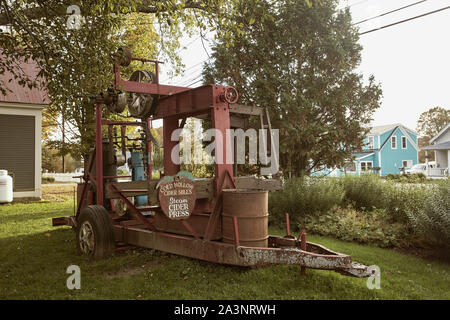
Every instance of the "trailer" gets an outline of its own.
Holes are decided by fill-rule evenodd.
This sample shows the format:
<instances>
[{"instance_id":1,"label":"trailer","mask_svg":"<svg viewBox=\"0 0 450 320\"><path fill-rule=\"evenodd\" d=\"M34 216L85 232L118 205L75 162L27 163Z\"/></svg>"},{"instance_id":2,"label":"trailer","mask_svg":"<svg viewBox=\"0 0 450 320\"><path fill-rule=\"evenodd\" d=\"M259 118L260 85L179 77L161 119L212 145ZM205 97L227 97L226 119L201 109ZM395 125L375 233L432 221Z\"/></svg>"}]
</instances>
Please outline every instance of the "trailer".
<instances>
[{"instance_id":1,"label":"trailer","mask_svg":"<svg viewBox=\"0 0 450 320\"><path fill-rule=\"evenodd\" d=\"M330 250L318 244L307 242L304 230L296 237L291 234L289 216L286 212L286 236L268 235L268 193L282 189L282 181L276 174L271 177L237 176L237 164L214 162L214 178L195 178L188 172L180 171L179 161L174 161L172 151L179 142L171 140L172 132L185 126L187 118L194 117L209 120L212 126L225 137L229 128L244 128L250 117L258 117L262 128L268 130L269 138L265 145L272 151L272 130L267 109L237 104L239 94L233 87L217 85L205 85L195 88L181 87L159 84L159 61L133 57L129 50L123 49L116 54L114 88L93 98L96 115L96 142L84 171L83 182L78 185L76 215L52 219L53 226L70 226L75 230L77 248L83 254L96 258L108 257L118 250L132 246L137 246L216 263L246 267L259 267L280 264L298 265L304 275L306 268L330 270L346 275L361 277L369 277L368 267L353 261L351 256ZM158 119L163 121L164 176L157 180L152 179L151 145L157 142L151 134L151 122ZM121 67L129 65L133 61L153 64L155 72L140 70L133 73L128 81L121 78ZM118 181L117 168L126 162L127 151L132 154L129 164L132 169L131 181ZM103 119L104 108L121 115L126 109L133 121L114 121ZM224 157L236 157L228 140L217 147ZM142 128L140 138L129 138L126 133L127 126Z\"/></svg>"}]
</instances>

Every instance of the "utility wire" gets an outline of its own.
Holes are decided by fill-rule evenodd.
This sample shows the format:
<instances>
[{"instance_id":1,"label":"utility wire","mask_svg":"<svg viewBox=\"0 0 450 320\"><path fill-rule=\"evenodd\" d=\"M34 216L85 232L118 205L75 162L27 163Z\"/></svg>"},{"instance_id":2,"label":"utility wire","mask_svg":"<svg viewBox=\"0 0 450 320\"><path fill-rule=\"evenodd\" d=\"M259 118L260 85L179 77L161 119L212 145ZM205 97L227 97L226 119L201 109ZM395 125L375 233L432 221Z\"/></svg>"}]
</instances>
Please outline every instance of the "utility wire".
<instances>
[{"instance_id":1,"label":"utility wire","mask_svg":"<svg viewBox=\"0 0 450 320\"><path fill-rule=\"evenodd\" d=\"M356 2L352 4L347 6L347 8L349 8L360 4L370 1L368 0L361 0L363 1Z\"/></svg>"},{"instance_id":2,"label":"utility wire","mask_svg":"<svg viewBox=\"0 0 450 320\"><path fill-rule=\"evenodd\" d=\"M186 84L196 80L200 78L202 75L201 73L199 74L198 75L194 77L189 79L190 80L184 80L174 85L178 86L182 86L186 85Z\"/></svg>"},{"instance_id":3,"label":"utility wire","mask_svg":"<svg viewBox=\"0 0 450 320\"><path fill-rule=\"evenodd\" d=\"M410 18L403 20L390 24L383 26L382 27L366 31L359 34L359 35L363 35L366 34L380 30L393 26L410 21L429 15L440 12L445 10L450 9L450 6L449 6L429 12Z\"/></svg>"},{"instance_id":4,"label":"utility wire","mask_svg":"<svg viewBox=\"0 0 450 320\"><path fill-rule=\"evenodd\" d=\"M201 74L203 70L202 69L197 71L197 72L200 71L200 74L195 77L190 79L191 80L182 80L178 82L175 84L176 86L183 85L190 82L195 80L202 76L202 74ZM200 65L212 59L212 57L210 57L204 60L199 62L185 70L184 72L188 71L194 68L195 67Z\"/></svg>"},{"instance_id":5,"label":"utility wire","mask_svg":"<svg viewBox=\"0 0 450 320\"><path fill-rule=\"evenodd\" d=\"M201 79L199 80L187 85L187 87L189 87L195 84L203 81L203 79Z\"/></svg>"},{"instance_id":6,"label":"utility wire","mask_svg":"<svg viewBox=\"0 0 450 320\"><path fill-rule=\"evenodd\" d=\"M360 21L353 24L353 25L357 25L374 19L385 16L386 15L399 11L413 6L420 4L427 1L428 0L422 0L402 7L376 16Z\"/></svg>"}]
</instances>

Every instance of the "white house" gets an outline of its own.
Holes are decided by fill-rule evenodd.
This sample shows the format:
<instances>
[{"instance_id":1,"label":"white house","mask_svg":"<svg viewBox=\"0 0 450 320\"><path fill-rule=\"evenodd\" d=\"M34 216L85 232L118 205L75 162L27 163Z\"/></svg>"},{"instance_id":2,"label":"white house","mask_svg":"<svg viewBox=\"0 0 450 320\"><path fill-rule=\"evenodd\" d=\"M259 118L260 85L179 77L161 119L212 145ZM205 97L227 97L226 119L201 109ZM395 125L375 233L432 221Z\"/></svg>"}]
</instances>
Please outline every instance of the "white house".
<instances>
[{"instance_id":1,"label":"white house","mask_svg":"<svg viewBox=\"0 0 450 320\"><path fill-rule=\"evenodd\" d=\"M426 157L428 160L428 151L431 150L435 151L436 168L428 168L428 175L432 177L434 176L436 177L449 176L450 160L450 123L429 141L432 145L426 147L420 148L426 151Z\"/></svg>"},{"instance_id":2,"label":"white house","mask_svg":"<svg viewBox=\"0 0 450 320\"><path fill-rule=\"evenodd\" d=\"M0 169L8 170L8 174L13 177L13 199L24 198L40 199L42 194L41 189L41 145L42 111L50 102L46 91L34 88L22 87L10 72L5 72L0 78L0 85L7 90L4 96L0 91ZM38 73L38 69L36 63L31 61L28 62L20 61L20 67L26 75L34 79Z\"/></svg>"}]
</instances>

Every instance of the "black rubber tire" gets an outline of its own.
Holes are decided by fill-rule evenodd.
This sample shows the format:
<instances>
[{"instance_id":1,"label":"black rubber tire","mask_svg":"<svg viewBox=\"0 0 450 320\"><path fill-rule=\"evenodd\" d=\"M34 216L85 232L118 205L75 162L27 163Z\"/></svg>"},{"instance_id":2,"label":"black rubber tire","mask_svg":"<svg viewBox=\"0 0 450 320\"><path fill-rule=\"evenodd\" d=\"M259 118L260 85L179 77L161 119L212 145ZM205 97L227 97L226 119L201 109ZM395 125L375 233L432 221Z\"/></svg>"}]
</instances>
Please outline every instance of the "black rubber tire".
<instances>
[{"instance_id":1,"label":"black rubber tire","mask_svg":"<svg viewBox=\"0 0 450 320\"><path fill-rule=\"evenodd\" d=\"M76 241L77 249L80 254L86 254L95 259L102 259L113 255L115 250L115 242L112 224L107 211L103 206L97 205L90 205L82 210L77 220L76 235ZM80 234L81 228L85 222L88 222L92 228L94 236L93 246L93 250L88 253L82 251L80 243Z\"/></svg>"}]
</instances>

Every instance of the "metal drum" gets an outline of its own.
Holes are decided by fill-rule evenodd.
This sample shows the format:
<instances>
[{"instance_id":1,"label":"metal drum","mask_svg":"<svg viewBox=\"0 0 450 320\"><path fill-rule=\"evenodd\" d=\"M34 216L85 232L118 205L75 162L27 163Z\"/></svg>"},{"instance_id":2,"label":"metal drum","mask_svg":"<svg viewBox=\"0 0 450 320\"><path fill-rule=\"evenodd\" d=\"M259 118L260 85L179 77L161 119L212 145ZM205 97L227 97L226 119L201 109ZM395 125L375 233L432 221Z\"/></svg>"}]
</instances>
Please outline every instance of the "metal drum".
<instances>
[{"instance_id":1,"label":"metal drum","mask_svg":"<svg viewBox=\"0 0 450 320\"><path fill-rule=\"evenodd\" d=\"M256 247L268 247L268 191L261 190L239 189L223 189L223 206L222 225L223 241L227 243L235 243L233 217L237 218L239 242L241 246Z\"/></svg>"}]
</instances>

